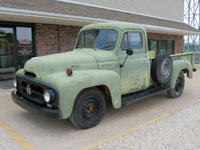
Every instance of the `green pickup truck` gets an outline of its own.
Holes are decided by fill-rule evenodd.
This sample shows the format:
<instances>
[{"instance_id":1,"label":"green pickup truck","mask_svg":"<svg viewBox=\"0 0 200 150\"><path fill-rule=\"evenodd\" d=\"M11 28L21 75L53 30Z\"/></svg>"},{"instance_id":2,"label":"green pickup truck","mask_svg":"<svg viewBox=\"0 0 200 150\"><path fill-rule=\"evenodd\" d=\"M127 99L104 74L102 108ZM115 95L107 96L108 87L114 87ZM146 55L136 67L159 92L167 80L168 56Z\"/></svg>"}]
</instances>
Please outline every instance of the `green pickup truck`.
<instances>
[{"instance_id":1,"label":"green pickup truck","mask_svg":"<svg viewBox=\"0 0 200 150\"><path fill-rule=\"evenodd\" d=\"M19 70L16 74L16 78L13 83L16 88L11 94L14 102L25 109L35 112L38 112L61 119L69 119L76 127L84 129L90 128L95 126L102 120L106 107L106 102L110 101L115 109L122 107L122 105L130 104L143 99L153 96L162 92L167 92L170 98L178 98L183 92L185 80L184 73L186 73L187 77L192 78L194 69L194 53L187 53L171 55L166 54L157 54L153 51L148 51L147 34L145 29L141 26L130 23L115 22L113 23L98 23L85 26L80 31L73 51L46 56L33 58L26 63L24 69Z\"/></svg>"}]
</instances>

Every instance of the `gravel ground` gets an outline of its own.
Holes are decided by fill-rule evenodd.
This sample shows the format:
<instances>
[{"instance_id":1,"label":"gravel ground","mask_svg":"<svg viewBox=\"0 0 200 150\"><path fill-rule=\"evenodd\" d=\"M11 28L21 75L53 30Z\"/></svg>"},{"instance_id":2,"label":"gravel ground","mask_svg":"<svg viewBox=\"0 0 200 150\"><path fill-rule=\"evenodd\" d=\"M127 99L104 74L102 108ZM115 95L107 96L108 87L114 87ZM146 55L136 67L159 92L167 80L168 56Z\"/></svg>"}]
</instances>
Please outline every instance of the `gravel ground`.
<instances>
[{"instance_id":1,"label":"gravel ground","mask_svg":"<svg viewBox=\"0 0 200 150\"><path fill-rule=\"evenodd\" d=\"M171 114L166 118L139 130L111 141L102 145L100 145L93 149L94 150L112 150L110 149L119 150L155 150L157 149L162 150L166 149L173 150L200 150L200 102L183 110L175 114Z\"/></svg>"}]
</instances>

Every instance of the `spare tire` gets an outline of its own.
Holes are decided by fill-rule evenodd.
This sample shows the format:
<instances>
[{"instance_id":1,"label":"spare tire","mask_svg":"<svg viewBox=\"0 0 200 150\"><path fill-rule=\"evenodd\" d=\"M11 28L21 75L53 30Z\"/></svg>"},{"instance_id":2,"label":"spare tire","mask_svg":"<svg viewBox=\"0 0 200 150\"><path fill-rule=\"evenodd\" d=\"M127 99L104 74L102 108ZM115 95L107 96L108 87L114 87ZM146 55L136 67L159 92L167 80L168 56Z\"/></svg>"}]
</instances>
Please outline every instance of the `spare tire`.
<instances>
[{"instance_id":1,"label":"spare tire","mask_svg":"<svg viewBox=\"0 0 200 150\"><path fill-rule=\"evenodd\" d=\"M152 64L151 73L153 81L159 84L163 84L167 83L170 79L172 73L173 67L173 63L171 58L170 55L166 54L160 54L153 60Z\"/></svg>"}]
</instances>

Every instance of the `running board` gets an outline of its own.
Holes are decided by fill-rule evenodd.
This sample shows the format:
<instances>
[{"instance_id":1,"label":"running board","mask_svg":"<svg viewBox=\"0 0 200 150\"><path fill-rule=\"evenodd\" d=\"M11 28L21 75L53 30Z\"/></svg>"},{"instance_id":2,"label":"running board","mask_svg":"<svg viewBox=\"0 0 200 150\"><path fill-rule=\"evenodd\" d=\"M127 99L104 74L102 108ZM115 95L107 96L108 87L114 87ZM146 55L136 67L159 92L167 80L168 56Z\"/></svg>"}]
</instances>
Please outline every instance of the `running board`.
<instances>
[{"instance_id":1,"label":"running board","mask_svg":"<svg viewBox=\"0 0 200 150\"><path fill-rule=\"evenodd\" d=\"M170 89L169 85L168 87L159 87L150 89L137 93L130 94L124 95L122 97L122 104L125 105L131 104L143 99L144 99L154 96L158 94L166 91Z\"/></svg>"}]
</instances>

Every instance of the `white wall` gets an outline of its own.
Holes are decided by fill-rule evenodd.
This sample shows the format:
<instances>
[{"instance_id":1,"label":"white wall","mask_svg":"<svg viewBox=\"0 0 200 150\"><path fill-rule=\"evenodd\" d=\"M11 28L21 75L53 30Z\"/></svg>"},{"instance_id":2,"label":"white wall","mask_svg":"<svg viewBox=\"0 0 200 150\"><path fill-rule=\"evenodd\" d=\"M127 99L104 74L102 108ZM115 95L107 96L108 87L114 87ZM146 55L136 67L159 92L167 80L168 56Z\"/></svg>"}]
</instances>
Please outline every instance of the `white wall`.
<instances>
[{"instance_id":1,"label":"white wall","mask_svg":"<svg viewBox=\"0 0 200 150\"><path fill-rule=\"evenodd\" d=\"M114 8L138 13L155 16L165 18L179 21L183 21L184 9L184 0L65 0L67 1L71 1L80 2L98 5L101 6Z\"/></svg>"}]
</instances>

